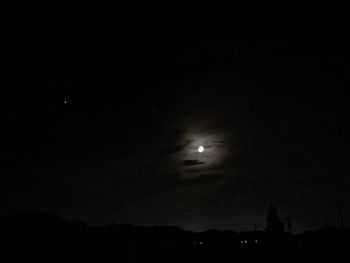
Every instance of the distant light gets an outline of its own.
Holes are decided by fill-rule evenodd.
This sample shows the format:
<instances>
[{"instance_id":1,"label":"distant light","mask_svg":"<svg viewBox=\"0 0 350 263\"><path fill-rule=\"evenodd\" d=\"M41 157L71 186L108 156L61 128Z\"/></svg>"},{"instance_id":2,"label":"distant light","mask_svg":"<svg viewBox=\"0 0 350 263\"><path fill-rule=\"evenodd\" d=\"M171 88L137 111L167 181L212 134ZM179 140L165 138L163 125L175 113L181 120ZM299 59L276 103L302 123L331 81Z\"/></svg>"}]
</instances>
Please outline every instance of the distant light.
<instances>
[{"instance_id":1,"label":"distant light","mask_svg":"<svg viewBox=\"0 0 350 263\"><path fill-rule=\"evenodd\" d=\"M243 242L246 244L249 242L246 240Z\"/></svg>"},{"instance_id":2,"label":"distant light","mask_svg":"<svg viewBox=\"0 0 350 263\"><path fill-rule=\"evenodd\" d=\"M258 240L255 240L255 243L258 243Z\"/></svg>"},{"instance_id":3,"label":"distant light","mask_svg":"<svg viewBox=\"0 0 350 263\"><path fill-rule=\"evenodd\" d=\"M200 241L199 244L202 245L204 243Z\"/></svg>"},{"instance_id":4,"label":"distant light","mask_svg":"<svg viewBox=\"0 0 350 263\"><path fill-rule=\"evenodd\" d=\"M67 103L67 99L65 97L64 102L65 105Z\"/></svg>"},{"instance_id":5,"label":"distant light","mask_svg":"<svg viewBox=\"0 0 350 263\"><path fill-rule=\"evenodd\" d=\"M203 146L199 146L198 148L198 152L201 153L204 151L204 147Z\"/></svg>"}]
</instances>

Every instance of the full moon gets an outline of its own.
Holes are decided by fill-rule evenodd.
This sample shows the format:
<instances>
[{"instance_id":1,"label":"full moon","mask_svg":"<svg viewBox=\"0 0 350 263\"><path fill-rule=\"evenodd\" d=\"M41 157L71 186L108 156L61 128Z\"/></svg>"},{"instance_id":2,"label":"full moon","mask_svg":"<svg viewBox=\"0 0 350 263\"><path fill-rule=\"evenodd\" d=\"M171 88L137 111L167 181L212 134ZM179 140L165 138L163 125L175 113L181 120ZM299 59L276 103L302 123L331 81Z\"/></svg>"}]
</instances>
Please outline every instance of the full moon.
<instances>
[{"instance_id":1,"label":"full moon","mask_svg":"<svg viewBox=\"0 0 350 263\"><path fill-rule=\"evenodd\" d=\"M198 152L201 153L204 151L204 147L203 146L199 146L198 148Z\"/></svg>"}]
</instances>

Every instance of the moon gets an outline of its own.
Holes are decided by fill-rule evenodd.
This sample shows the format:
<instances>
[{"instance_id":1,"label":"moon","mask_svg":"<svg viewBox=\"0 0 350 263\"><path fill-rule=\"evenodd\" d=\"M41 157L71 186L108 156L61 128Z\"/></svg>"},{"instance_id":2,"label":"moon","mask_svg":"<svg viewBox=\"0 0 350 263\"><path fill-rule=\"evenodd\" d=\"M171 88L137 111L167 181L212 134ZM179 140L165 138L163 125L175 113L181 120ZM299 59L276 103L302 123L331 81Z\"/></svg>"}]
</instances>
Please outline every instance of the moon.
<instances>
[{"instance_id":1,"label":"moon","mask_svg":"<svg viewBox=\"0 0 350 263\"><path fill-rule=\"evenodd\" d=\"M199 146L198 148L198 152L201 153L204 151L204 147L203 146Z\"/></svg>"}]
</instances>

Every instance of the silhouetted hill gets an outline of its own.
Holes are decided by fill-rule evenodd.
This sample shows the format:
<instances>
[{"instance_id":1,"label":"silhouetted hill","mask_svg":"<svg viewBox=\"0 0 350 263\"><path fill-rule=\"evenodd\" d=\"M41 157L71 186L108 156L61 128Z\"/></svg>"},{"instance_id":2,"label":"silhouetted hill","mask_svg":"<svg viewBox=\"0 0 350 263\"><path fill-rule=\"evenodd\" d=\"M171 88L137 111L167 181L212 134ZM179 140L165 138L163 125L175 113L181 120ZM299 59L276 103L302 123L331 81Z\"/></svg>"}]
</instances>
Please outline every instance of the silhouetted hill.
<instances>
[{"instance_id":1,"label":"silhouetted hill","mask_svg":"<svg viewBox=\"0 0 350 263\"><path fill-rule=\"evenodd\" d=\"M71 222L65 221L53 214L38 212L30 212L26 213L18 213L1 217L0 234L4 252L13 259L42 259L47 262L58 260L95 260L99 262L109 261L132 262L232 262L334 262L348 255L350 233L349 229L340 229L332 227L326 227L314 232L307 232L297 235L282 233L277 234L255 231L238 233L230 230L225 231L211 230L197 233L170 226L156 226L152 227L127 225L88 226L84 223L75 221Z\"/></svg>"}]
</instances>

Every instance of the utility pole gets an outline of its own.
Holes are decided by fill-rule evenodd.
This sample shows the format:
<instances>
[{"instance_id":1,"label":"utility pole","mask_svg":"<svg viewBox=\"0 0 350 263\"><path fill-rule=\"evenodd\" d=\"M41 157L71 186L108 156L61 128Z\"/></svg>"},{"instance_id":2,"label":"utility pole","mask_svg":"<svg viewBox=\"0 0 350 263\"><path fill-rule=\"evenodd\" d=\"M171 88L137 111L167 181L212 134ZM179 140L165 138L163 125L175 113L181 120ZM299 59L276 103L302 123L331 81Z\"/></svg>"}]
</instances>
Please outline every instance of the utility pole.
<instances>
[{"instance_id":1,"label":"utility pole","mask_svg":"<svg viewBox=\"0 0 350 263\"><path fill-rule=\"evenodd\" d=\"M283 219L285 220L287 226L287 230L290 235L292 232L292 228L291 217L287 217Z\"/></svg>"}]
</instances>

